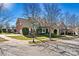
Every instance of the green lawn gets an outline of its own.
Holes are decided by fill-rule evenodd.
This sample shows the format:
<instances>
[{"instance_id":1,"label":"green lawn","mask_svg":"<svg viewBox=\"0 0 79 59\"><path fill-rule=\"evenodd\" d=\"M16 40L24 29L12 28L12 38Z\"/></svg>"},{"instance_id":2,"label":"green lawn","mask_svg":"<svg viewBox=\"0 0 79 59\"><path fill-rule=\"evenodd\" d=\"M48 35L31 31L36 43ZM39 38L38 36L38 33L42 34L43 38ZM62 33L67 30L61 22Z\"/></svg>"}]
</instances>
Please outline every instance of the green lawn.
<instances>
[{"instance_id":1,"label":"green lawn","mask_svg":"<svg viewBox=\"0 0 79 59\"><path fill-rule=\"evenodd\" d=\"M7 36L9 37L20 40L31 40L31 38L23 36Z\"/></svg>"},{"instance_id":2,"label":"green lawn","mask_svg":"<svg viewBox=\"0 0 79 59\"><path fill-rule=\"evenodd\" d=\"M2 38L0 38L0 42L9 41Z\"/></svg>"},{"instance_id":3,"label":"green lawn","mask_svg":"<svg viewBox=\"0 0 79 59\"><path fill-rule=\"evenodd\" d=\"M37 36L36 40L37 39L44 39L49 37L43 36Z\"/></svg>"},{"instance_id":4,"label":"green lawn","mask_svg":"<svg viewBox=\"0 0 79 59\"><path fill-rule=\"evenodd\" d=\"M14 35L16 36L18 34L10 33L0 33L0 34L5 35L11 35L9 36Z\"/></svg>"},{"instance_id":5,"label":"green lawn","mask_svg":"<svg viewBox=\"0 0 79 59\"><path fill-rule=\"evenodd\" d=\"M7 36L9 37L21 40L31 40L33 39L28 37L22 36ZM41 37L37 37L34 39L39 40L44 39L48 37L42 36Z\"/></svg>"}]
</instances>

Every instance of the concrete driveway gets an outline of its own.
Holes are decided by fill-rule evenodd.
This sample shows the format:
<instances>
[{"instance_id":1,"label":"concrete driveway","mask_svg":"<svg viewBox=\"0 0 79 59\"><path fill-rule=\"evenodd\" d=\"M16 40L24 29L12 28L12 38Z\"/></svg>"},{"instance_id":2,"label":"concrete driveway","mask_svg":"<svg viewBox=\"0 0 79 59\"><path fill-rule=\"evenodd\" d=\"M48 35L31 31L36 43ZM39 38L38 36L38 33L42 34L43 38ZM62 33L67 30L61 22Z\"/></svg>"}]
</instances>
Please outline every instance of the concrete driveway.
<instances>
[{"instance_id":1,"label":"concrete driveway","mask_svg":"<svg viewBox=\"0 0 79 59\"><path fill-rule=\"evenodd\" d=\"M29 41L23 41L10 38L5 35L0 35L0 37L5 39L10 40L5 42L0 43L0 55L3 56L78 56L79 54L79 38L78 38L74 40L62 40L52 41L48 41L48 42L35 45L28 45L27 42Z\"/></svg>"}]
</instances>

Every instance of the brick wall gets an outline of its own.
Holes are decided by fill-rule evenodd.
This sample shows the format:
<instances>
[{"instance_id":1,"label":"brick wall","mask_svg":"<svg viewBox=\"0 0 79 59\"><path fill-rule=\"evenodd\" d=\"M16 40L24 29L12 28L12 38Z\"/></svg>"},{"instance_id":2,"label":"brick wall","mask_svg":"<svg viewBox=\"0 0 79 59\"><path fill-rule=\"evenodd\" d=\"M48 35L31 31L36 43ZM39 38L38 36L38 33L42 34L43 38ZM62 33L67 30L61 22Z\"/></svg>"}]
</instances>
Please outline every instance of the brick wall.
<instances>
[{"instance_id":1,"label":"brick wall","mask_svg":"<svg viewBox=\"0 0 79 59\"><path fill-rule=\"evenodd\" d=\"M24 25L26 20L20 19L18 19L16 23L16 30L19 34L20 32L24 26L22 25Z\"/></svg>"}]
</instances>

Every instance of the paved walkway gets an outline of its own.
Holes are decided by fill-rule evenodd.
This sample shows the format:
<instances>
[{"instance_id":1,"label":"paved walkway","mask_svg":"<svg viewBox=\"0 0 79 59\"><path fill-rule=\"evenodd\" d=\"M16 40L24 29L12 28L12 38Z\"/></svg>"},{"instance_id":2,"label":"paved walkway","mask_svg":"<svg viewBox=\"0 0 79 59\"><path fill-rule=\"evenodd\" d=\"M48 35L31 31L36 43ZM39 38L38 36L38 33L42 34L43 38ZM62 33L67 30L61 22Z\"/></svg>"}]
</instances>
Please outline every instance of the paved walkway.
<instances>
[{"instance_id":1,"label":"paved walkway","mask_svg":"<svg viewBox=\"0 0 79 59\"><path fill-rule=\"evenodd\" d=\"M24 41L15 39L5 36L7 35L2 34L4 35L0 35L0 37L5 39L9 41L5 41L4 43L7 43L10 44L8 43L13 44L28 44L28 41L24 40L22 40Z\"/></svg>"},{"instance_id":2,"label":"paved walkway","mask_svg":"<svg viewBox=\"0 0 79 59\"><path fill-rule=\"evenodd\" d=\"M7 41L0 43L0 55L5 56L28 56L29 55L33 56L36 55L34 56L39 55L48 55L50 54L42 53L41 53L39 48L31 45L28 45L28 41L25 41L24 39L24 41L13 39L9 37L8 37L5 35L0 35L0 37L6 39L10 41Z\"/></svg>"},{"instance_id":3,"label":"paved walkway","mask_svg":"<svg viewBox=\"0 0 79 59\"><path fill-rule=\"evenodd\" d=\"M78 45L79 45L79 38L77 38L73 40L56 40L61 42L68 43Z\"/></svg>"}]
</instances>

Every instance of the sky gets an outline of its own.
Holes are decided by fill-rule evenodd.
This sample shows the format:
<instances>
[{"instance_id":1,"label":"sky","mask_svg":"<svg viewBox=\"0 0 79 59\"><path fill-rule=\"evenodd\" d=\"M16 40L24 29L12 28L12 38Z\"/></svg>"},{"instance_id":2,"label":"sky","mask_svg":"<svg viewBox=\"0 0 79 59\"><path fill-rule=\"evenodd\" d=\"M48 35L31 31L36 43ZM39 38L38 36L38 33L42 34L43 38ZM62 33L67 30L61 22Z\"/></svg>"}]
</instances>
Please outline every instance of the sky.
<instances>
[{"instance_id":1,"label":"sky","mask_svg":"<svg viewBox=\"0 0 79 59\"><path fill-rule=\"evenodd\" d=\"M23 3L14 3L10 4L12 3L7 4L6 2L5 6L10 12L14 17L11 19L11 24L15 25L17 20L17 18L22 18L23 16L23 12L24 14L23 9ZM79 4L77 3L60 3L59 6L62 10L62 12L70 12L71 14L75 14L74 13L78 15L79 15ZM41 6L41 8L42 8L42 7ZM10 15L10 14L9 13L9 15Z\"/></svg>"},{"instance_id":2,"label":"sky","mask_svg":"<svg viewBox=\"0 0 79 59\"><path fill-rule=\"evenodd\" d=\"M79 15L79 3L62 3L64 4L60 4L61 9L65 12L70 12L71 14L75 14L74 13L78 15Z\"/></svg>"}]
</instances>

